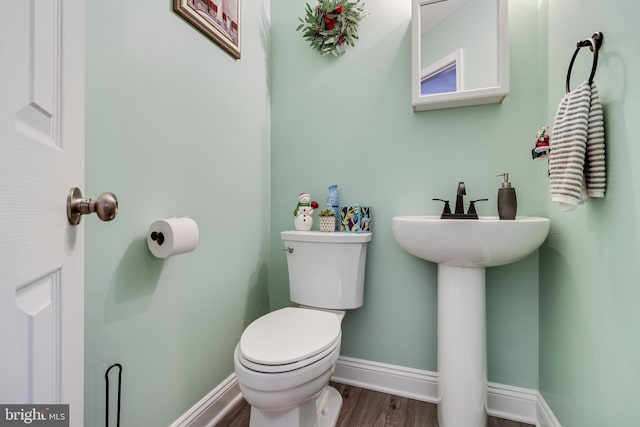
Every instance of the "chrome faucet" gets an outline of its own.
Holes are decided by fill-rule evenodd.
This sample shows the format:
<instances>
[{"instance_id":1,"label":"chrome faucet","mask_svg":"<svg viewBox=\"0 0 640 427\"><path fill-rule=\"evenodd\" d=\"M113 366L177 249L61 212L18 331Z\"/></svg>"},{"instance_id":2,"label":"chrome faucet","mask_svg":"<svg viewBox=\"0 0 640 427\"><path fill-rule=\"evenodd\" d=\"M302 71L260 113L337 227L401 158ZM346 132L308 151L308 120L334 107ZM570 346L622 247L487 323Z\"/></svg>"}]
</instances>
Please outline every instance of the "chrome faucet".
<instances>
[{"instance_id":1,"label":"chrome faucet","mask_svg":"<svg viewBox=\"0 0 640 427\"><path fill-rule=\"evenodd\" d=\"M459 182L457 190L456 201L455 205L454 214L459 215L457 214L464 215L464 207L463 196L466 195L466 191L464 182Z\"/></svg>"},{"instance_id":2,"label":"chrome faucet","mask_svg":"<svg viewBox=\"0 0 640 427\"><path fill-rule=\"evenodd\" d=\"M486 198L470 201L468 213L464 214L464 202L463 198L466 194L466 190L464 182L459 182L456 195L456 202L454 212L451 212L448 200L439 199L435 198L433 199L444 203L443 211L441 215L441 219L478 219L475 203L479 201L488 201Z\"/></svg>"}]
</instances>

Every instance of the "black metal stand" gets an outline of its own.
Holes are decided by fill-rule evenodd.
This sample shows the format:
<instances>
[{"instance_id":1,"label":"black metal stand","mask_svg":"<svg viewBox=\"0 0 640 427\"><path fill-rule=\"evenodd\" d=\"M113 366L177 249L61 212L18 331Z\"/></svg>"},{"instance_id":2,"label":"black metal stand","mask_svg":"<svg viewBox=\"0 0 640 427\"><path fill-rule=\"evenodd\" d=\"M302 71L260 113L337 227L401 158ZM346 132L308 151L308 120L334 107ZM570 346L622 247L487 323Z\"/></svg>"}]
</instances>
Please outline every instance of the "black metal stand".
<instances>
[{"instance_id":1,"label":"black metal stand","mask_svg":"<svg viewBox=\"0 0 640 427\"><path fill-rule=\"evenodd\" d=\"M109 427L109 378L108 376L111 369L115 367L119 368L118 381L117 407L117 413L116 426L120 427L120 420L121 398L121 391L122 369L122 365L118 363L114 363L108 368L105 373L106 392L105 407L105 427Z\"/></svg>"}]
</instances>

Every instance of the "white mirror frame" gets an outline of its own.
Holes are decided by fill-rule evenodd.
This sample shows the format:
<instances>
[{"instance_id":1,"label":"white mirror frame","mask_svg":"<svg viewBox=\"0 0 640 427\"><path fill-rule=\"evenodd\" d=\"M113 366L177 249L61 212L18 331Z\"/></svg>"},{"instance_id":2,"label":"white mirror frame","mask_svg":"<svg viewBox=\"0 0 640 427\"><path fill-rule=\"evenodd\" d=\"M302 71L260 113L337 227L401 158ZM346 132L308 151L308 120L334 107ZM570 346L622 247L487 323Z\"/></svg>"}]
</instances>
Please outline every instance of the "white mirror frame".
<instances>
[{"instance_id":1,"label":"white mirror frame","mask_svg":"<svg viewBox=\"0 0 640 427\"><path fill-rule=\"evenodd\" d=\"M496 103L501 103L509 93L509 54L508 31L508 0L498 0L498 86L453 92L421 96L420 92L421 68L421 44L420 11L422 5L432 3L434 0L412 0L412 53L411 76L413 112Z\"/></svg>"}]
</instances>

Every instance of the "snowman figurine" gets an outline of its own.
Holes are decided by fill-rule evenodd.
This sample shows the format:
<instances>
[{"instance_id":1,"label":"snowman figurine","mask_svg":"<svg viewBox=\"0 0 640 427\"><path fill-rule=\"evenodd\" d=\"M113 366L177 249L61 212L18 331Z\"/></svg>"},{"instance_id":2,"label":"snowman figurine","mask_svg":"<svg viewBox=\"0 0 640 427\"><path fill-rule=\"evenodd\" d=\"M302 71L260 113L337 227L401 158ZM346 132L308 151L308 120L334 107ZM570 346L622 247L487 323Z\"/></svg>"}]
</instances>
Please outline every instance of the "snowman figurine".
<instances>
[{"instance_id":1,"label":"snowman figurine","mask_svg":"<svg viewBox=\"0 0 640 427\"><path fill-rule=\"evenodd\" d=\"M311 197L309 193L301 193L298 197L298 203L296 208L294 211L295 220L294 221L295 229L302 231L307 231L311 230L313 223L313 219L312 214L314 209L318 207L318 203L315 201L311 201Z\"/></svg>"}]
</instances>

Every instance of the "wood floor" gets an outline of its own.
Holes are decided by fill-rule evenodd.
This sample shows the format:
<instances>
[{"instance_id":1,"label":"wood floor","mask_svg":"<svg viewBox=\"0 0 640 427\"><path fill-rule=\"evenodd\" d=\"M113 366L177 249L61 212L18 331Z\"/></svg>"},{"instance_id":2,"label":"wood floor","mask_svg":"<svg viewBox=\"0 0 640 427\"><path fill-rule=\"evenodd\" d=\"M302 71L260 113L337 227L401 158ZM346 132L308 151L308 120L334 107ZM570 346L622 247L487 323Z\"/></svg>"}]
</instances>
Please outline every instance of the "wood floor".
<instances>
[{"instance_id":1,"label":"wood floor","mask_svg":"<svg viewBox=\"0 0 640 427\"><path fill-rule=\"evenodd\" d=\"M336 427L438 427L437 414L437 405L411 399L332 382L331 385L339 391L343 398L343 404ZM215 426L219 427L249 427L250 406L243 400ZM497 418L489 416L488 427L535 427L531 425Z\"/></svg>"}]
</instances>

